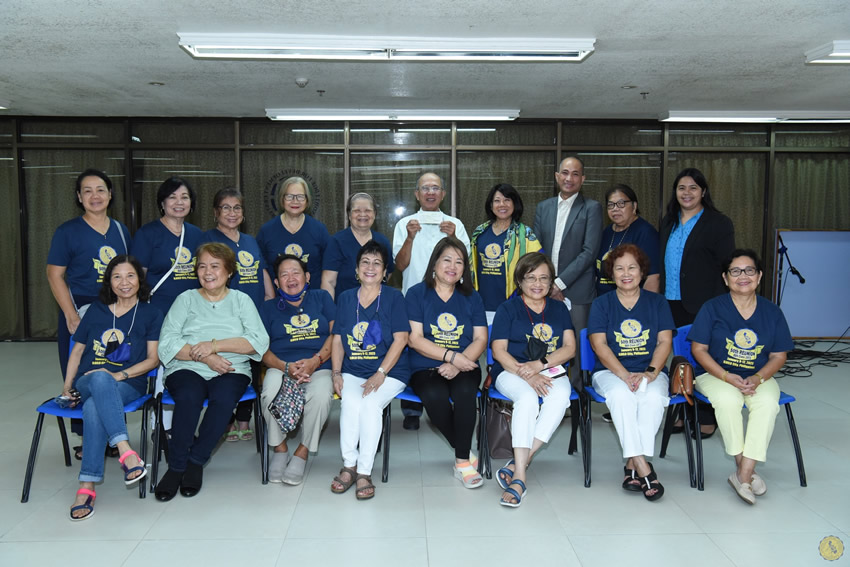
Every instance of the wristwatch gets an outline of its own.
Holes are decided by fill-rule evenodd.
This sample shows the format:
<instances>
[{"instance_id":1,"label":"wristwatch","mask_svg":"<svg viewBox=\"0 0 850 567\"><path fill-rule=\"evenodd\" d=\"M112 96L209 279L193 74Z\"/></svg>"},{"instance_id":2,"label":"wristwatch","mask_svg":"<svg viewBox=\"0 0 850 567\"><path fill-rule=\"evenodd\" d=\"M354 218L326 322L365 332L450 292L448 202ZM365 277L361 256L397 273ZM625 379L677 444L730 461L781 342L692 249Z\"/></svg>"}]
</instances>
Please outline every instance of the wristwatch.
<instances>
[{"instance_id":1,"label":"wristwatch","mask_svg":"<svg viewBox=\"0 0 850 567\"><path fill-rule=\"evenodd\" d=\"M656 371L655 367L654 367L650 365L646 368L645 372L652 373L653 373Z\"/></svg>"},{"instance_id":2,"label":"wristwatch","mask_svg":"<svg viewBox=\"0 0 850 567\"><path fill-rule=\"evenodd\" d=\"M125 380L126 380L129 378L129 374L127 372L122 370L121 373L122 378Z\"/></svg>"},{"instance_id":3,"label":"wristwatch","mask_svg":"<svg viewBox=\"0 0 850 567\"><path fill-rule=\"evenodd\" d=\"M379 371L385 377L387 376L387 372L385 371L383 367L379 367L378 369L378 373Z\"/></svg>"},{"instance_id":4,"label":"wristwatch","mask_svg":"<svg viewBox=\"0 0 850 567\"><path fill-rule=\"evenodd\" d=\"M548 359L545 356L542 357L538 360L543 363L543 369L546 369L549 363Z\"/></svg>"}]
</instances>

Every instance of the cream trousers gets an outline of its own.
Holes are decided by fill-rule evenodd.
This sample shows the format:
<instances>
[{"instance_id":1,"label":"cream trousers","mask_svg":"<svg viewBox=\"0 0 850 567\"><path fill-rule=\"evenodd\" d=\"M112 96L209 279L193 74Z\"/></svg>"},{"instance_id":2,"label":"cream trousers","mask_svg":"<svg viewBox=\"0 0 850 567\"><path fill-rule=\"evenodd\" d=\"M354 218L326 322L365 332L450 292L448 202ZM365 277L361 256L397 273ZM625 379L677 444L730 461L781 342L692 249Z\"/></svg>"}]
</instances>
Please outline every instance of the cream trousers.
<instances>
[{"instance_id":1,"label":"cream trousers","mask_svg":"<svg viewBox=\"0 0 850 567\"><path fill-rule=\"evenodd\" d=\"M310 381L302 384L304 390L305 402L302 419L300 424L301 436L300 443L306 446L311 453L318 450L320 434L327 420L333 399L332 378L330 369L319 369L311 376ZM266 372L262 387L261 402L263 413L268 429L268 442L270 446L278 446L284 441L284 434L268 410L269 405L277 394L281 386L283 374L279 369L269 368Z\"/></svg>"}]
</instances>

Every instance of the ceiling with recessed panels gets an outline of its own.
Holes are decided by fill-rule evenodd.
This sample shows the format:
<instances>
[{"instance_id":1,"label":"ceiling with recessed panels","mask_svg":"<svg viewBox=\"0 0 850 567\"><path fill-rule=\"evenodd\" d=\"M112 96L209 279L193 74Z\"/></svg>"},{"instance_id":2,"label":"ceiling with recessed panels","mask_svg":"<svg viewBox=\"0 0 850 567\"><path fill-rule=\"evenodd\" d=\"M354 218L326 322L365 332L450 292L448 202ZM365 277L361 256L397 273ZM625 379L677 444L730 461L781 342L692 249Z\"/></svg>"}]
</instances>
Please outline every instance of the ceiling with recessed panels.
<instances>
[{"instance_id":1,"label":"ceiling with recessed panels","mask_svg":"<svg viewBox=\"0 0 850 567\"><path fill-rule=\"evenodd\" d=\"M0 115L77 116L265 117L265 108L315 108L446 109L519 108L521 118L655 118L669 110L759 110L850 111L850 65L806 66L804 53L833 40L850 39L850 4L847 0L697 1L667 0L605 0L510 2L503 0L368 1L162 0L102 1L4 0L0 31L0 101L11 103ZM177 32L250 32L335 35L442 37L596 37L596 52L583 63L483 63L194 60L178 46ZM297 77L309 80L303 89L296 84Z\"/></svg>"}]
</instances>

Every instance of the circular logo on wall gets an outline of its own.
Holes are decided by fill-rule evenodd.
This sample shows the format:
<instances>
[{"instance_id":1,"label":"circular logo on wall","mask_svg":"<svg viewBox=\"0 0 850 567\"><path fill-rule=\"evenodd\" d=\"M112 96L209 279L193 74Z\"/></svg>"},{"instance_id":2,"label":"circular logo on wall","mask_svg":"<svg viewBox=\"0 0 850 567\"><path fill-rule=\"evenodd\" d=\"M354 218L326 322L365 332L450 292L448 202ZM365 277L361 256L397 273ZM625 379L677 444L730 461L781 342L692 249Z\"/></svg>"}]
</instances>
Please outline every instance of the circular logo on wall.
<instances>
[{"instance_id":1,"label":"circular logo on wall","mask_svg":"<svg viewBox=\"0 0 850 567\"><path fill-rule=\"evenodd\" d=\"M311 197L310 209L313 216L317 216L319 211L320 201L320 189L315 179L305 171L297 169L284 169L274 174L267 182L264 189L263 198L264 208L267 213L272 216L276 216L280 214L280 195L283 188L282 183L291 177L299 177L305 180L309 186Z\"/></svg>"}]
</instances>

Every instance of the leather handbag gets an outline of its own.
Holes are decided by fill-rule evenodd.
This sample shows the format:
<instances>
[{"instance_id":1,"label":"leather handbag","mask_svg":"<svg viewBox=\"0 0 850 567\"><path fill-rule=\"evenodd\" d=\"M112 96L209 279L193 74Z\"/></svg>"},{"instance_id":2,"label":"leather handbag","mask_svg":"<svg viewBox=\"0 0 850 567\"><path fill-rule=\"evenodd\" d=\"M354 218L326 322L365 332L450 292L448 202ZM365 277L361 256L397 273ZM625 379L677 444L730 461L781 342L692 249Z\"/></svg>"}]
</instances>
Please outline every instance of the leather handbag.
<instances>
[{"instance_id":1,"label":"leather handbag","mask_svg":"<svg viewBox=\"0 0 850 567\"><path fill-rule=\"evenodd\" d=\"M278 424L284 434L295 429L300 421L303 412L305 401L305 397L301 386L294 380L288 376L283 376L282 383L280 388L277 394L268 407L270 413Z\"/></svg>"},{"instance_id":2,"label":"leather handbag","mask_svg":"<svg viewBox=\"0 0 850 567\"><path fill-rule=\"evenodd\" d=\"M502 459L510 459L513 455L511 428L512 406L505 401L488 398L486 432L490 454L491 458Z\"/></svg>"},{"instance_id":3,"label":"leather handbag","mask_svg":"<svg viewBox=\"0 0 850 567\"><path fill-rule=\"evenodd\" d=\"M672 370L670 374L669 386L671 395L684 395L689 405L693 405L693 401L692 397L693 393L694 373L693 367L684 356L674 356L671 362Z\"/></svg>"}]
</instances>

